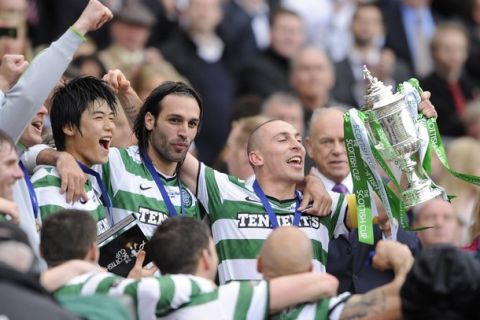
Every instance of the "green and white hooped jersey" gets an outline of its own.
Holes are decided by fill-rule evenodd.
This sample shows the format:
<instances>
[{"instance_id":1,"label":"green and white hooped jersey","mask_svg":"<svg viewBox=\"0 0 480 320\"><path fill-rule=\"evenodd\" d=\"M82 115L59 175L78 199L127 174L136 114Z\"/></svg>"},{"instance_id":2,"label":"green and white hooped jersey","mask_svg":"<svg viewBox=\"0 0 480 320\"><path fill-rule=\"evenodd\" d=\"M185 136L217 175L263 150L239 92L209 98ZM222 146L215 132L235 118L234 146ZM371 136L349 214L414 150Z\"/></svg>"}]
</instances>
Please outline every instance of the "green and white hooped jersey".
<instances>
[{"instance_id":1,"label":"green and white hooped jersey","mask_svg":"<svg viewBox=\"0 0 480 320\"><path fill-rule=\"evenodd\" d=\"M68 296L103 294L116 297L125 296L131 297L136 308L137 315L139 320L160 318L165 319L249 319L265 319L268 314L268 282L262 281L257 283L247 282L233 282L225 286L217 287L212 282L202 278L190 275L174 275L143 278L139 280L127 279L105 272L91 272L76 277L55 292L54 296L58 298Z\"/></svg>"},{"instance_id":2,"label":"green and white hooped jersey","mask_svg":"<svg viewBox=\"0 0 480 320\"><path fill-rule=\"evenodd\" d=\"M142 161L136 145L125 149L121 148L110 148L109 153L109 161L105 164L101 166L95 166L93 169L101 174L105 185L112 201L112 214L114 223L118 222L133 212L138 218L139 226L148 238L152 236L158 226L170 216L161 194L150 173ZM178 186L178 181L176 176L168 177L159 172L159 176L163 182L178 215L180 215L180 192ZM185 186L182 186L182 193L185 212L187 216L198 218L200 217L200 213L196 198Z\"/></svg>"},{"instance_id":3,"label":"green and white hooped jersey","mask_svg":"<svg viewBox=\"0 0 480 320\"><path fill-rule=\"evenodd\" d=\"M252 181L246 182L219 172L201 164L197 186L198 190L198 199L206 209L210 218L212 232L219 259L219 275L220 283L225 283L232 280L261 280L261 274L256 271L256 259L264 242L272 230L268 215L252 187ZM346 229L343 223L347 205L344 195L332 192L332 215L325 217L320 217L308 215L301 215L299 227L312 240L313 250L313 269L317 272L324 272L327 259L329 242L332 237L345 233ZM270 203L277 216L278 222L280 226L292 225L296 204L295 199L284 201L280 201L269 198Z\"/></svg>"},{"instance_id":4,"label":"green and white hooped jersey","mask_svg":"<svg viewBox=\"0 0 480 320\"><path fill-rule=\"evenodd\" d=\"M321 300L315 303L304 304L291 308L290 308L270 317L271 320L339 320L342 312L347 301L351 295L349 292L345 292L335 297Z\"/></svg>"},{"instance_id":5,"label":"green and white hooped jersey","mask_svg":"<svg viewBox=\"0 0 480 320\"><path fill-rule=\"evenodd\" d=\"M108 212L100 200L101 192L93 182L96 179L90 176L83 187L89 199L86 203L81 199L73 203L66 202L66 195L60 193L61 179L56 168L52 166L40 166L36 168L31 180L38 200L39 210L39 223L48 216L57 212L63 209L74 209L88 211L93 218L97 221L97 234L100 234L109 229L110 226L107 217Z\"/></svg>"}]
</instances>

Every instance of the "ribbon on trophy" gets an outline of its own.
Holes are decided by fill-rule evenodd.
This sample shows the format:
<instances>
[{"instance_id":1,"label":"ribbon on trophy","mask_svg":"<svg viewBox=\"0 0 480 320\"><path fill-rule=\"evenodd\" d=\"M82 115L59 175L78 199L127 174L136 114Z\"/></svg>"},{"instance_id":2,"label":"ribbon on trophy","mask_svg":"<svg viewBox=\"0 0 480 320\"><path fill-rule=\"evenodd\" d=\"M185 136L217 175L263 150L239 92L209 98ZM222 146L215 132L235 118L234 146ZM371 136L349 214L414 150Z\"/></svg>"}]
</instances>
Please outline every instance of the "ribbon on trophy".
<instances>
[{"instance_id":1,"label":"ribbon on trophy","mask_svg":"<svg viewBox=\"0 0 480 320\"><path fill-rule=\"evenodd\" d=\"M431 156L432 150L436 153L442 165L449 173L466 182L480 186L480 177L472 175L461 173L454 170L450 167L439 131L437 123L435 118L427 118L422 114L417 114L417 131L421 142L420 155L424 154L421 159L422 165L427 172L431 174ZM407 103L414 105L413 104L413 100L420 102L420 95L423 91L421 88L417 79L413 78L399 85L398 90L406 96ZM455 196L448 196L449 200Z\"/></svg>"},{"instance_id":2,"label":"ribbon on trophy","mask_svg":"<svg viewBox=\"0 0 480 320\"><path fill-rule=\"evenodd\" d=\"M450 168L436 122L436 118L427 118L418 112L418 105L421 100L421 89L416 79L412 79L399 85L397 93L393 94L390 89L371 75L368 69L364 68L364 73L370 82L366 97L366 106L364 110L350 109L344 116L344 126L345 144L356 196L359 242L373 244L372 208L373 191L377 194L383 204L391 226L392 239L396 239L399 224L404 230L411 230L406 214L406 208L439 196L447 200L451 199L442 187L435 184L428 176L431 171L431 156L434 151L447 171L458 178L480 186L480 177L456 172ZM406 190L401 187L397 177L386 162L392 161L407 178L408 184ZM388 185L377 169L377 163L389 179ZM395 192L390 188L389 184L396 188ZM429 227L423 227L414 230L422 230Z\"/></svg>"}]
</instances>

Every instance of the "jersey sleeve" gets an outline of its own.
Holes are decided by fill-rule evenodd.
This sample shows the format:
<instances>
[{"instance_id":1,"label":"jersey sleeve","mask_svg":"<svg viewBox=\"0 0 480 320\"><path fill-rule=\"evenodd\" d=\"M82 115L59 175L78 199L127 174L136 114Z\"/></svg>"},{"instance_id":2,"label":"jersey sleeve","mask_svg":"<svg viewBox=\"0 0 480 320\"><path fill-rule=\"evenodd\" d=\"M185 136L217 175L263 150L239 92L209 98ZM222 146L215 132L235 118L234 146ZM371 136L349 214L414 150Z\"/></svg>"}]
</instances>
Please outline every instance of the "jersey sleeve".
<instances>
[{"instance_id":1,"label":"jersey sleeve","mask_svg":"<svg viewBox=\"0 0 480 320\"><path fill-rule=\"evenodd\" d=\"M57 176L48 172L55 169L52 167L40 167L31 178L32 182L37 198L41 220L62 209L71 208L71 204L67 203L65 194L60 194L61 179Z\"/></svg>"},{"instance_id":2,"label":"jersey sleeve","mask_svg":"<svg viewBox=\"0 0 480 320\"><path fill-rule=\"evenodd\" d=\"M346 226L345 221L347 213L348 208L347 204L347 200L344 194L333 192L328 191L332 199L331 213L326 219L326 225L328 226L329 234L329 238L336 238L341 235L349 232Z\"/></svg>"},{"instance_id":3,"label":"jersey sleeve","mask_svg":"<svg viewBox=\"0 0 480 320\"><path fill-rule=\"evenodd\" d=\"M219 295L220 305L223 306L224 311L228 319L265 319L268 317L269 299L269 286L267 281L254 282L252 281L236 281L219 287Z\"/></svg>"}]
</instances>

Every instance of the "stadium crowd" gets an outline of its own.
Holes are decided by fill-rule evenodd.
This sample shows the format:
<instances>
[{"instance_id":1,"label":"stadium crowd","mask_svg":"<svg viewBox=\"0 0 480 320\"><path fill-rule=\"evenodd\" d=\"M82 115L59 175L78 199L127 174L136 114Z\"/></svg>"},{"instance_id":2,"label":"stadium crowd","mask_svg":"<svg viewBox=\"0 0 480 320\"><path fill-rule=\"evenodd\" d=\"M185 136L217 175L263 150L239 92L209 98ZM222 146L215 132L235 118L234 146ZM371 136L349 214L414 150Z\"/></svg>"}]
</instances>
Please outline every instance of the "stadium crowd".
<instances>
[{"instance_id":1,"label":"stadium crowd","mask_svg":"<svg viewBox=\"0 0 480 320\"><path fill-rule=\"evenodd\" d=\"M469 175L480 176L480 0L0 0L0 302L0 319L479 319L475 303L480 297L480 187L455 178L433 153L431 179L453 197L448 201L437 197L408 209L408 228L395 229L379 197L374 199L373 244L358 241L356 193L345 146L344 116L349 108L363 109L368 83L361 70L365 65L377 79L393 88L412 77L417 78L422 89L417 109L425 118L436 118L450 168Z\"/></svg>"}]
</instances>

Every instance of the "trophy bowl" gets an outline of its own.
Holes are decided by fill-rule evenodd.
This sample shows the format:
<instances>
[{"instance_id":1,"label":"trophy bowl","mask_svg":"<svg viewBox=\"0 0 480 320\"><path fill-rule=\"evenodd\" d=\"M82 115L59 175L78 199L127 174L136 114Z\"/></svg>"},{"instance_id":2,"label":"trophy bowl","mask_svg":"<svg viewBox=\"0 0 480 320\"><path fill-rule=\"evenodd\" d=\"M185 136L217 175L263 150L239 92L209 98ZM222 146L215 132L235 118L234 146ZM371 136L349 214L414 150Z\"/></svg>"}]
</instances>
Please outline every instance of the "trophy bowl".
<instances>
[{"instance_id":1,"label":"trophy bowl","mask_svg":"<svg viewBox=\"0 0 480 320\"><path fill-rule=\"evenodd\" d=\"M390 87L386 87L379 81L371 75L365 66L364 71L365 75L374 89L370 88L370 92L375 92L374 98L370 97L366 101L372 101L369 109L370 117L370 122L374 121L378 123L381 129L380 133L372 129L372 124L368 124L369 128L368 132L375 148L384 154L386 159L394 162L405 175L407 180L407 184L406 189L402 191L401 196L406 207L411 207L442 195L442 191L434 187L433 183L421 165L418 165L420 140L418 139L415 121L410 113L403 94L399 93L392 94ZM389 146L379 140L379 134L383 135L388 142Z\"/></svg>"}]
</instances>

